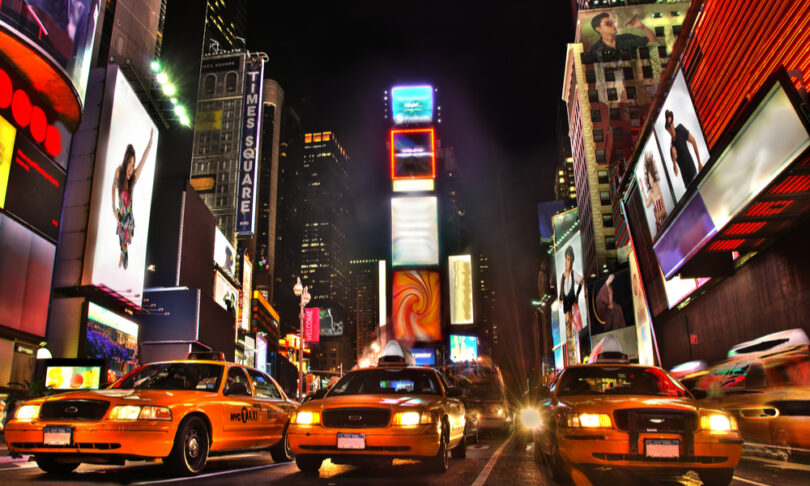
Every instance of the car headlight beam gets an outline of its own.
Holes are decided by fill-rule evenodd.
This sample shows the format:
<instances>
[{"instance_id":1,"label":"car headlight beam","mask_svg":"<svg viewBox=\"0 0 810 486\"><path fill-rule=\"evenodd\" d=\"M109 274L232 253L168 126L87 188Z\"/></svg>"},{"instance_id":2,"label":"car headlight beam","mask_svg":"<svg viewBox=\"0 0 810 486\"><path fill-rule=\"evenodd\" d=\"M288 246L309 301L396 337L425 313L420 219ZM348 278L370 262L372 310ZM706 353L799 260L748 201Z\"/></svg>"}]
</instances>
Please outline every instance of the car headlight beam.
<instances>
[{"instance_id":1,"label":"car headlight beam","mask_svg":"<svg viewBox=\"0 0 810 486\"><path fill-rule=\"evenodd\" d=\"M520 420L524 427L532 429L538 427L542 424L542 420L539 413L536 409L532 408L524 408L520 413Z\"/></svg>"},{"instance_id":2,"label":"car headlight beam","mask_svg":"<svg viewBox=\"0 0 810 486\"><path fill-rule=\"evenodd\" d=\"M702 415L700 418L700 428L704 430L708 430L716 432L725 432L738 430L737 422L735 418L724 414L713 414L709 415Z\"/></svg>"},{"instance_id":3,"label":"car headlight beam","mask_svg":"<svg viewBox=\"0 0 810 486\"><path fill-rule=\"evenodd\" d=\"M397 412L394 416L392 422L393 425L404 426L412 426L419 425L421 419L421 415L419 412L411 411L406 412Z\"/></svg>"},{"instance_id":4,"label":"car headlight beam","mask_svg":"<svg viewBox=\"0 0 810 486\"><path fill-rule=\"evenodd\" d=\"M40 405L23 405L16 411L15 416L16 420L26 421L30 421L38 418L40 410Z\"/></svg>"},{"instance_id":5,"label":"car headlight beam","mask_svg":"<svg viewBox=\"0 0 810 486\"><path fill-rule=\"evenodd\" d=\"M574 428L612 428L612 422L609 415L605 414L581 413L583 414L572 414L567 416L566 426Z\"/></svg>"}]
</instances>

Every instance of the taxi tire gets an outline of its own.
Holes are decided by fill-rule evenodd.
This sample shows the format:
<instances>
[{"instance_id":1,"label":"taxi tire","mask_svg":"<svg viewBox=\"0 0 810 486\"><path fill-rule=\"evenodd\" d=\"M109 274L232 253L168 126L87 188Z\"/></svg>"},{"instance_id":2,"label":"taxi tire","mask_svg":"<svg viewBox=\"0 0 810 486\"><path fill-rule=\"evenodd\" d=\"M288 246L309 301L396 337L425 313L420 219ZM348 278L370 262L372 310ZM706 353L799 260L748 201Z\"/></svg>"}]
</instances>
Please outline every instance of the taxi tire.
<instances>
[{"instance_id":1,"label":"taxi tire","mask_svg":"<svg viewBox=\"0 0 810 486\"><path fill-rule=\"evenodd\" d=\"M54 456L48 454L44 455L39 454L35 456L36 464L40 469L49 474L62 475L72 473L81 463L66 463L58 462Z\"/></svg>"},{"instance_id":2,"label":"taxi tire","mask_svg":"<svg viewBox=\"0 0 810 486\"><path fill-rule=\"evenodd\" d=\"M462 437L458 445L451 450L451 454L454 459L462 459L466 457L466 436L462 436Z\"/></svg>"},{"instance_id":3,"label":"taxi tire","mask_svg":"<svg viewBox=\"0 0 810 486\"><path fill-rule=\"evenodd\" d=\"M308 455L295 455L295 461L297 466L302 472L307 473L317 473L321 466L323 462L323 458L318 456Z\"/></svg>"},{"instance_id":4,"label":"taxi tire","mask_svg":"<svg viewBox=\"0 0 810 486\"><path fill-rule=\"evenodd\" d=\"M275 445L270 448L270 453L274 463L284 463L292 461L295 457L291 450L287 434L287 428L285 427L281 439L278 444Z\"/></svg>"},{"instance_id":5,"label":"taxi tire","mask_svg":"<svg viewBox=\"0 0 810 486\"><path fill-rule=\"evenodd\" d=\"M178 428L173 447L169 456L163 461L174 473L181 475L196 475L204 469L207 462L209 447L209 436L207 426L204 420L198 416L191 416L183 420ZM192 456L192 462L189 463L187 456Z\"/></svg>"},{"instance_id":6,"label":"taxi tire","mask_svg":"<svg viewBox=\"0 0 810 486\"><path fill-rule=\"evenodd\" d=\"M557 482L564 482L570 480L570 474L559 452L558 446L554 444L551 452L547 459L547 463L553 479Z\"/></svg>"},{"instance_id":7,"label":"taxi tire","mask_svg":"<svg viewBox=\"0 0 810 486\"><path fill-rule=\"evenodd\" d=\"M444 473L448 470L449 466L448 452L447 448L449 440L447 428L446 425L442 427L442 433L440 437L440 442L439 449L436 455L430 458L426 462L429 470L434 473Z\"/></svg>"},{"instance_id":8,"label":"taxi tire","mask_svg":"<svg viewBox=\"0 0 810 486\"><path fill-rule=\"evenodd\" d=\"M714 469L698 470L698 476L705 486L727 486L733 479L734 470L730 468L724 469Z\"/></svg>"}]
</instances>

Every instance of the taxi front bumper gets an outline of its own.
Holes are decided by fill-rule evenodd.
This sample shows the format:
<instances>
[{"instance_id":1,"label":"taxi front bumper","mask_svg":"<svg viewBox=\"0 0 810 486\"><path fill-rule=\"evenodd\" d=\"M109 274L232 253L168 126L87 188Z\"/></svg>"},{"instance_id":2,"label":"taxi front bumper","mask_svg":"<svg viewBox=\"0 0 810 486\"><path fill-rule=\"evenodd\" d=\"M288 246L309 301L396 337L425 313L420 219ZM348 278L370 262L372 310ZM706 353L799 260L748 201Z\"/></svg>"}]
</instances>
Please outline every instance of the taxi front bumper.
<instances>
[{"instance_id":1,"label":"taxi front bumper","mask_svg":"<svg viewBox=\"0 0 810 486\"><path fill-rule=\"evenodd\" d=\"M355 455L359 454L402 458L409 457L429 457L434 456L438 453L440 442L440 435L439 428L435 425L423 425L411 427L397 426L390 426L378 428L329 428L317 425L290 425L288 431L288 439L293 453L297 455L308 454L319 455L327 457L338 455ZM339 449L337 445L337 434L362 434L365 439L365 449Z\"/></svg>"},{"instance_id":2,"label":"taxi front bumper","mask_svg":"<svg viewBox=\"0 0 810 486\"><path fill-rule=\"evenodd\" d=\"M52 453L63 455L75 455L90 456L94 455L119 456L130 458L152 458L167 457L172 449L177 425L167 421L145 421L141 423L114 422L105 420L89 422L22 422L15 420L8 423L5 429L5 441L11 455ZM72 429L71 445L67 446L44 445L44 429L46 427L68 427Z\"/></svg>"},{"instance_id":3,"label":"taxi front bumper","mask_svg":"<svg viewBox=\"0 0 810 486\"><path fill-rule=\"evenodd\" d=\"M697 469L734 468L739 463L742 447L742 439L738 432L724 433L697 432L689 436L681 434L659 433L641 433L634 437L635 447L631 447L631 438L629 433L611 429L558 429L556 437L560 455L567 463L575 465L646 470L651 469L661 470L666 469L678 470ZM647 439L662 440L677 440L679 445L677 457L655 457L646 451Z\"/></svg>"}]
</instances>

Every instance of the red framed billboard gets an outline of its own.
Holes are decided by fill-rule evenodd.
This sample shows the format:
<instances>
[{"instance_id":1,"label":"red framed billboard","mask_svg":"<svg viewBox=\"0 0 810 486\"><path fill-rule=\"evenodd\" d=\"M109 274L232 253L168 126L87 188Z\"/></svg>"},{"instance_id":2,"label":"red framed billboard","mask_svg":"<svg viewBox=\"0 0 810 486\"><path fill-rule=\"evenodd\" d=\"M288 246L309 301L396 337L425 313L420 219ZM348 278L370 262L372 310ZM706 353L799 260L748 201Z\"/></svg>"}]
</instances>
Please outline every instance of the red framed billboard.
<instances>
[{"instance_id":1,"label":"red framed billboard","mask_svg":"<svg viewBox=\"0 0 810 486\"><path fill-rule=\"evenodd\" d=\"M416 179L435 179L436 170L435 157L435 132L433 128L425 128L421 129L392 129L390 133L390 152L391 180Z\"/></svg>"}]
</instances>

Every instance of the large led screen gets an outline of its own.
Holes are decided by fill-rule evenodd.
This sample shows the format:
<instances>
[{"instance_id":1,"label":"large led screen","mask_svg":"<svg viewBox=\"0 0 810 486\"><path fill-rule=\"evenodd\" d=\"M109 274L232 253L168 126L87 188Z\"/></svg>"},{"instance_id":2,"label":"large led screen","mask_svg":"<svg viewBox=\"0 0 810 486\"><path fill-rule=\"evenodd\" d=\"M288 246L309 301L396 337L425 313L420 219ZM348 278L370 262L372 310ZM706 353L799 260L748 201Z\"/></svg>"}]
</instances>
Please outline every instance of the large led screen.
<instances>
[{"instance_id":1,"label":"large led screen","mask_svg":"<svg viewBox=\"0 0 810 486\"><path fill-rule=\"evenodd\" d=\"M639 193L645 208L645 216L653 240L663 228L674 207L672 196L661 160L657 142L654 136L650 136L636 166L635 173L639 188Z\"/></svg>"},{"instance_id":2,"label":"large led screen","mask_svg":"<svg viewBox=\"0 0 810 486\"><path fill-rule=\"evenodd\" d=\"M391 130L391 180L408 179L435 179L435 134L432 128L427 129Z\"/></svg>"},{"instance_id":3,"label":"large led screen","mask_svg":"<svg viewBox=\"0 0 810 486\"><path fill-rule=\"evenodd\" d=\"M402 197L400 198L392 198L392 244L393 266L439 265L437 197Z\"/></svg>"},{"instance_id":4,"label":"large led screen","mask_svg":"<svg viewBox=\"0 0 810 486\"><path fill-rule=\"evenodd\" d=\"M239 300L239 294L237 288L230 282L226 278L223 274L218 271L216 273L214 285L214 299L221 307L229 312L236 317L238 310Z\"/></svg>"},{"instance_id":5,"label":"large led screen","mask_svg":"<svg viewBox=\"0 0 810 486\"><path fill-rule=\"evenodd\" d=\"M679 70L654 126L654 130L663 154L663 163L672 188L675 203L681 200L686 191L693 183L698 175L708 163L710 155L683 73Z\"/></svg>"},{"instance_id":6,"label":"large led screen","mask_svg":"<svg viewBox=\"0 0 810 486\"><path fill-rule=\"evenodd\" d=\"M450 320L450 324L470 324L474 323L473 314L472 273L471 255L456 255L448 257Z\"/></svg>"},{"instance_id":7,"label":"large led screen","mask_svg":"<svg viewBox=\"0 0 810 486\"><path fill-rule=\"evenodd\" d=\"M100 138L96 155L94 181L83 276L83 283L107 287L137 305L141 305L143 288L145 262L159 131L130 85L114 63L107 68L107 86L103 108Z\"/></svg>"},{"instance_id":8,"label":"large led screen","mask_svg":"<svg viewBox=\"0 0 810 486\"><path fill-rule=\"evenodd\" d=\"M393 121L396 125L400 125L414 123L432 123L434 99L432 86L428 85L421 85L419 86L397 86L392 88L391 93L391 105Z\"/></svg>"},{"instance_id":9,"label":"large led screen","mask_svg":"<svg viewBox=\"0 0 810 486\"><path fill-rule=\"evenodd\" d=\"M234 278L235 270L236 252L229 240L221 230L217 227L215 227L215 238L214 261L219 267L222 270L230 276Z\"/></svg>"},{"instance_id":10,"label":"large led screen","mask_svg":"<svg viewBox=\"0 0 810 486\"><path fill-rule=\"evenodd\" d=\"M580 348L580 333L587 337L588 315L585 282L583 276L583 262L580 231L577 230L561 240L555 242L556 246L555 258L556 278L558 293L558 309L561 326L564 332L566 342L567 364L579 363L582 355Z\"/></svg>"},{"instance_id":11,"label":"large led screen","mask_svg":"<svg viewBox=\"0 0 810 486\"><path fill-rule=\"evenodd\" d=\"M45 388L53 390L76 390L99 389L102 383L101 380L102 366L75 366L49 365L46 365L46 375Z\"/></svg>"},{"instance_id":12,"label":"large led screen","mask_svg":"<svg viewBox=\"0 0 810 486\"><path fill-rule=\"evenodd\" d=\"M138 364L138 333L139 327L137 323L90 302L88 308L86 335L86 357L106 360L108 373L108 377L113 381L122 377L134 369Z\"/></svg>"},{"instance_id":13,"label":"large led screen","mask_svg":"<svg viewBox=\"0 0 810 486\"><path fill-rule=\"evenodd\" d=\"M394 271L392 298L393 303L392 318L395 339L407 342L426 341L441 341L440 310L440 272L422 270Z\"/></svg>"},{"instance_id":14,"label":"large led screen","mask_svg":"<svg viewBox=\"0 0 810 486\"><path fill-rule=\"evenodd\" d=\"M476 362L478 357L478 338L475 336L460 335L450 334L450 359L452 363L471 362Z\"/></svg>"}]
</instances>

